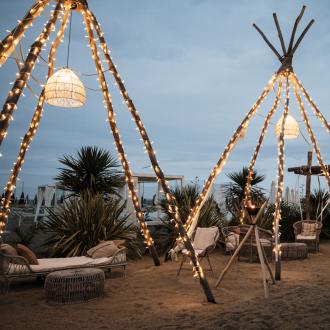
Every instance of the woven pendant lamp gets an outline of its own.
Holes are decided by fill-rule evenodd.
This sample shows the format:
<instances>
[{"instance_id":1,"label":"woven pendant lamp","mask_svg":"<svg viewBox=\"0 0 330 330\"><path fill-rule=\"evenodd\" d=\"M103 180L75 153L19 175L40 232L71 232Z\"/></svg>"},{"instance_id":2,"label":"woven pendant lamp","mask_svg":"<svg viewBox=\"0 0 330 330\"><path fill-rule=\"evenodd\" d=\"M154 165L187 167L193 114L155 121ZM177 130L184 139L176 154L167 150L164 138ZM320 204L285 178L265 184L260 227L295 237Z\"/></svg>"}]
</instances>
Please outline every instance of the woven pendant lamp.
<instances>
[{"instance_id":1,"label":"woven pendant lamp","mask_svg":"<svg viewBox=\"0 0 330 330\"><path fill-rule=\"evenodd\" d=\"M50 77L47 82L45 88L45 101L49 104L55 106L69 108L75 108L80 107L84 105L86 100L86 94L85 89L83 84L79 78L71 69L67 68L62 68Z\"/></svg>"},{"instance_id":2,"label":"woven pendant lamp","mask_svg":"<svg viewBox=\"0 0 330 330\"><path fill-rule=\"evenodd\" d=\"M299 126L297 122L292 116L288 114L285 121L284 134L284 139L294 139L298 137L299 135ZM283 118L283 114L278 121L275 128L276 136L279 137L281 133Z\"/></svg>"}]
</instances>

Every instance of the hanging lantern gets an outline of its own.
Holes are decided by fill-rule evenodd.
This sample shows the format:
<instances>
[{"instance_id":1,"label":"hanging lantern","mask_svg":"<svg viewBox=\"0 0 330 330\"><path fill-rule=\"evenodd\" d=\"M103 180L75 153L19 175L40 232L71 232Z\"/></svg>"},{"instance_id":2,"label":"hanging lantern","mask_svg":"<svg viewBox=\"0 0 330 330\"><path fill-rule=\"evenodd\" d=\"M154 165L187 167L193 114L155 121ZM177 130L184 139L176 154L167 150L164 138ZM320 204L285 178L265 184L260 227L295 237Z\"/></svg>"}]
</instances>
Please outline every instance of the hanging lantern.
<instances>
[{"instance_id":1,"label":"hanging lantern","mask_svg":"<svg viewBox=\"0 0 330 330\"><path fill-rule=\"evenodd\" d=\"M86 100L86 94L85 89L83 84L79 78L71 69L67 68L62 68L50 77L47 82L45 88L45 101L49 104L55 106L69 108L73 108L80 107L84 105Z\"/></svg>"},{"instance_id":2,"label":"hanging lantern","mask_svg":"<svg viewBox=\"0 0 330 330\"><path fill-rule=\"evenodd\" d=\"M299 135L299 126L297 122L292 116L288 114L285 121L284 134L284 139L294 139L298 137ZM278 121L275 128L276 136L279 137L281 133L283 118L285 117L282 115Z\"/></svg>"}]
</instances>

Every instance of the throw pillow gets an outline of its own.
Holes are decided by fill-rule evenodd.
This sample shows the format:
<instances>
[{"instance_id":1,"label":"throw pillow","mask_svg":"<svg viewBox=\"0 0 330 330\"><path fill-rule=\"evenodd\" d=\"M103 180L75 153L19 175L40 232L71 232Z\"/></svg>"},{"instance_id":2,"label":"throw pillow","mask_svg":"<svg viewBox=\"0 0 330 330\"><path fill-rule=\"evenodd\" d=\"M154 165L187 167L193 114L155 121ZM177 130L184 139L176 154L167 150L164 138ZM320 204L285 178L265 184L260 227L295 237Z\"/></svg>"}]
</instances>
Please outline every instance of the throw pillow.
<instances>
[{"instance_id":1,"label":"throw pillow","mask_svg":"<svg viewBox=\"0 0 330 330\"><path fill-rule=\"evenodd\" d=\"M39 265L38 260L36 256L33 251L32 252L29 248L22 244L17 244L17 250L18 254L26 259L29 263L29 264L34 265Z\"/></svg>"},{"instance_id":2,"label":"throw pillow","mask_svg":"<svg viewBox=\"0 0 330 330\"><path fill-rule=\"evenodd\" d=\"M112 257L119 249L113 241L105 241L107 242L103 242L87 251L87 256L88 256L94 259L106 257Z\"/></svg>"},{"instance_id":3,"label":"throw pillow","mask_svg":"<svg viewBox=\"0 0 330 330\"><path fill-rule=\"evenodd\" d=\"M18 254L17 250L12 246L8 244L2 244L0 247L0 251L9 256L17 256Z\"/></svg>"}]
</instances>

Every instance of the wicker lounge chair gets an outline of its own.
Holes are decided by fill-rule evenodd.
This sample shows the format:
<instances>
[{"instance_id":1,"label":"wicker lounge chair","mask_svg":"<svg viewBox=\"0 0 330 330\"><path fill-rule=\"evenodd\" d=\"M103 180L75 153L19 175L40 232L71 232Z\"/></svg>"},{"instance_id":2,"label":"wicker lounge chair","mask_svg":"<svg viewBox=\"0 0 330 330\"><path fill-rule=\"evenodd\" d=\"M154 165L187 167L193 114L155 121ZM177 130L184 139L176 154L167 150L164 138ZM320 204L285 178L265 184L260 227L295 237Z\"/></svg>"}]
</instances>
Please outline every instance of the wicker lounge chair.
<instances>
[{"instance_id":1,"label":"wicker lounge chair","mask_svg":"<svg viewBox=\"0 0 330 330\"><path fill-rule=\"evenodd\" d=\"M217 242L219 238L219 227L214 227L204 228L198 227L196 230L193 241L192 243L196 254L200 262L205 256L207 260L210 267L209 271L210 270L214 276L212 265L209 258L209 254L215 249ZM182 260L179 268L177 274L179 276L184 263L187 259L188 255L188 250L184 249L182 251Z\"/></svg>"},{"instance_id":2,"label":"wicker lounge chair","mask_svg":"<svg viewBox=\"0 0 330 330\"><path fill-rule=\"evenodd\" d=\"M302 220L304 221L299 221L293 224L295 236L295 241L298 242L304 243L308 246L309 252L318 252L319 250L319 238L321 231L322 227L322 223L312 220Z\"/></svg>"},{"instance_id":3,"label":"wicker lounge chair","mask_svg":"<svg viewBox=\"0 0 330 330\"><path fill-rule=\"evenodd\" d=\"M10 281L15 278L34 277L43 277L52 272L66 269L85 268L97 268L109 271L113 268L118 267L123 268L123 276L125 276L126 264L127 266L126 257L126 248L124 247L116 252L111 258L102 258L94 259L83 256L79 257L57 258L38 259L38 265L30 265L24 257L20 256L10 256L0 252L0 279L4 284L5 290L9 290Z\"/></svg>"},{"instance_id":4,"label":"wicker lounge chair","mask_svg":"<svg viewBox=\"0 0 330 330\"><path fill-rule=\"evenodd\" d=\"M252 233L248 240L245 243L241 249L238 256L239 260L243 258L248 258L249 262L259 261L258 255L257 246L254 233ZM260 241L266 256L269 261L273 260L272 259L273 247L273 237L272 232L261 228L258 228L259 231ZM239 225L240 234L239 235L240 241L243 239L249 229L249 225Z\"/></svg>"},{"instance_id":5,"label":"wicker lounge chair","mask_svg":"<svg viewBox=\"0 0 330 330\"><path fill-rule=\"evenodd\" d=\"M239 226L226 226L228 227L223 227L221 230L223 237L225 245L225 253L228 254L228 253L231 254L235 251L238 246L239 242Z\"/></svg>"}]
</instances>

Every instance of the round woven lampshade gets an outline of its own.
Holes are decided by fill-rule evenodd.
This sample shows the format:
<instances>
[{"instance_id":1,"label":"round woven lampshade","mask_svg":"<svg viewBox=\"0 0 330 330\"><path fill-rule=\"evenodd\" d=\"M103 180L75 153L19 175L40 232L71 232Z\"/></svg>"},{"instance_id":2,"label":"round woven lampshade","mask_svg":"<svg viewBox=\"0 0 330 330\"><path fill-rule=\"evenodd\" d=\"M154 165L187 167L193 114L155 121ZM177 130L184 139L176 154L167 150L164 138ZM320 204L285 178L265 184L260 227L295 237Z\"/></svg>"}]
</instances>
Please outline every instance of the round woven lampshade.
<instances>
[{"instance_id":1,"label":"round woven lampshade","mask_svg":"<svg viewBox=\"0 0 330 330\"><path fill-rule=\"evenodd\" d=\"M287 115L285 122L284 133L284 139L294 139L298 137L299 135L299 126L297 122L291 115ZM276 136L279 137L281 133L282 124L284 116L282 115L278 121L275 128Z\"/></svg>"},{"instance_id":2,"label":"round woven lampshade","mask_svg":"<svg viewBox=\"0 0 330 330\"><path fill-rule=\"evenodd\" d=\"M73 108L80 107L84 105L86 100L86 94L85 89L83 84L77 75L73 71L68 68L62 68L50 77L47 82L45 88L45 101L49 104L55 106L69 108Z\"/></svg>"}]
</instances>

